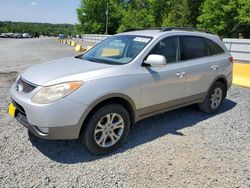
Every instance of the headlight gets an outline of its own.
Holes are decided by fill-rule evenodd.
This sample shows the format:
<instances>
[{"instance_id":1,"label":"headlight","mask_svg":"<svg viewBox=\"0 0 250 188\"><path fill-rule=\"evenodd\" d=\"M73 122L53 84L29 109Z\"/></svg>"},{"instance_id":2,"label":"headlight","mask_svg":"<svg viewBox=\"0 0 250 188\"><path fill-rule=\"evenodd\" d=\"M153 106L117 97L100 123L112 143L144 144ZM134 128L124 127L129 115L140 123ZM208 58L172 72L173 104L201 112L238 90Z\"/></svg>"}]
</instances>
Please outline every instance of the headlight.
<instances>
[{"instance_id":1,"label":"headlight","mask_svg":"<svg viewBox=\"0 0 250 188\"><path fill-rule=\"evenodd\" d=\"M53 102L62 98L79 88L83 83L84 82L66 82L68 83L63 83L51 86L48 86L44 87L41 89L33 96L32 101L36 103L43 104L47 104Z\"/></svg>"}]
</instances>

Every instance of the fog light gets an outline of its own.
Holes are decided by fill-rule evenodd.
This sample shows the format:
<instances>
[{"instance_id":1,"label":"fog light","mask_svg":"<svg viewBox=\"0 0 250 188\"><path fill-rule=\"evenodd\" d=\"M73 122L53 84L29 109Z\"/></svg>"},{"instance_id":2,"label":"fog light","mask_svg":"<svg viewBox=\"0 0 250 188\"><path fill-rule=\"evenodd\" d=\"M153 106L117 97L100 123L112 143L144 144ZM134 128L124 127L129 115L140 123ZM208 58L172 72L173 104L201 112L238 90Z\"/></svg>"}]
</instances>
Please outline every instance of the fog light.
<instances>
[{"instance_id":1,"label":"fog light","mask_svg":"<svg viewBox=\"0 0 250 188\"><path fill-rule=\"evenodd\" d=\"M48 128L40 127L36 127L40 132L44 134L48 134L49 133L49 129Z\"/></svg>"}]
</instances>

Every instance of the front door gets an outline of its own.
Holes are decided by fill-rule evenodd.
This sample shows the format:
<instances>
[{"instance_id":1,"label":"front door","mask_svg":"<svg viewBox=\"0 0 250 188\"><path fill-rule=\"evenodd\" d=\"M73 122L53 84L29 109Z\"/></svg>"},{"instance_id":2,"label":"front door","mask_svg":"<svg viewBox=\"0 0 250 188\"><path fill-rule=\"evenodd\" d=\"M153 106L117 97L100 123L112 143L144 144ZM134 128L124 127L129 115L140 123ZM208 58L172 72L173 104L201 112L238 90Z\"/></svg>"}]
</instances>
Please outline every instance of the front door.
<instances>
[{"instance_id":1,"label":"front door","mask_svg":"<svg viewBox=\"0 0 250 188\"><path fill-rule=\"evenodd\" d=\"M179 37L169 37L160 41L153 49L149 54L156 54L165 56L167 62L166 66L162 67L141 67L141 106L140 104L141 110L140 114L145 115L149 113L152 113L181 104L183 99L186 79L186 66L184 62L179 62Z\"/></svg>"}]
</instances>

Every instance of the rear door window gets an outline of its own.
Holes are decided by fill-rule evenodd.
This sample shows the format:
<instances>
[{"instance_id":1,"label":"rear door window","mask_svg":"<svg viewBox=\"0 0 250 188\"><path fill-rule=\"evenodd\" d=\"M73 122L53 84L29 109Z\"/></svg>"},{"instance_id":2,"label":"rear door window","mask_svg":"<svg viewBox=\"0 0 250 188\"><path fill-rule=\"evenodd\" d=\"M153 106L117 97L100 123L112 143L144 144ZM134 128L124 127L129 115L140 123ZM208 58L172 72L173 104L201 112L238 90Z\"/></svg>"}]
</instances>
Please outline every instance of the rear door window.
<instances>
[{"instance_id":1,"label":"rear door window","mask_svg":"<svg viewBox=\"0 0 250 188\"><path fill-rule=\"evenodd\" d=\"M209 49L209 53L210 55L214 55L224 53L224 50L217 44L211 40L209 39L204 38L205 41Z\"/></svg>"},{"instance_id":2,"label":"rear door window","mask_svg":"<svg viewBox=\"0 0 250 188\"><path fill-rule=\"evenodd\" d=\"M188 36L181 36L180 39L181 58L181 60L186 60L198 58L204 57L209 55L209 50L205 42L202 37Z\"/></svg>"}]
</instances>

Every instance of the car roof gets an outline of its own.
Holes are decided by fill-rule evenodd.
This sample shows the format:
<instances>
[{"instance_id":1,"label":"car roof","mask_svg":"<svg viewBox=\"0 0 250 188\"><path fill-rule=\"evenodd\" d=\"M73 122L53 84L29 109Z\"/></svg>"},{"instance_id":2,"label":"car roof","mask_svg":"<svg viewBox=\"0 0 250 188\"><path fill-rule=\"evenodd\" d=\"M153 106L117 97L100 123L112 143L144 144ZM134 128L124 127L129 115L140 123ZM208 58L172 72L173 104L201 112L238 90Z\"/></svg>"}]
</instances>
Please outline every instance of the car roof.
<instances>
[{"instance_id":1,"label":"car roof","mask_svg":"<svg viewBox=\"0 0 250 188\"><path fill-rule=\"evenodd\" d=\"M136 35L150 37L154 37L160 33L160 30L136 30L134 31L130 31L117 34L120 35Z\"/></svg>"},{"instance_id":2,"label":"car roof","mask_svg":"<svg viewBox=\"0 0 250 188\"><path fill-rule=\"evenodd\" d=\"M117 34L120 35L133 35L149 37L157 38L164 35L164 36L168 34L179 34L184 35L184 34L197 36L206 37L212 37L217 36L211 33L204 32L198 31L189 31L179 30L163 31L160 29L153 29L151 30L140 30L130 31Z\"/></svg>"}]
</instances>

